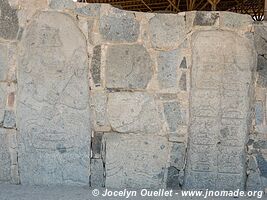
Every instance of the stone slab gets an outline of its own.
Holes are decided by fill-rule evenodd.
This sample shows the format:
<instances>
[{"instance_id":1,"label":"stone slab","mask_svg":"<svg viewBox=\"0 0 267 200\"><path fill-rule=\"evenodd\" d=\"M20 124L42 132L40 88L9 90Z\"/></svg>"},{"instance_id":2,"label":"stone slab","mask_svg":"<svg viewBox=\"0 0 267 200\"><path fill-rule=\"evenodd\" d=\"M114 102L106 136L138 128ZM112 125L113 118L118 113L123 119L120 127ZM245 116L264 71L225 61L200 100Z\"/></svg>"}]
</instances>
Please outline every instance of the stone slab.
<instances>
[{"instance_id":1,"label":"stone slab","mask_svg":"<svg viewBox=\"0 0 267 200\"><path fill-rule=\"evenodd\" d=\"M158 136L139 135L133 134L125 135L114 133L108 133L104 135L104 139L106 148L106 157L105 161L106 171L106 187L109 188L160 188L164 187L164 176L168 154L168 143L166 138Z\"/></svg>"},{"instance_id":2,"label":"stone slab","mask_svg":"<svg viewBox=\"0 0 267 200\"><path fill-rule=\"evenodd\" d=\"M256 63L255 59L256 53L249 39L241 37L234 33L226 31L200 31L193 35L193 47L192 86L192 95L190 109L191 114L190 131L190 139L187 162L184 189L195 189L226 190L239 189L244 190L246 176L245 171L245 151L246 139L248 134L247 121L250 111L250 104L249 91L252 84L252 71ZM203 48L204 44L209 46Z\"/></svg>"},{"instance_id":3,"label":"stone slab","mask_svg":"<svg viewBox=\"0 0 267 200\"><path fill-rule=\"evenodd\" d=\"M107 50L106 66L106 72L105 70L106 78L106 87L111 88L137 89L145 89L147 86L153 74L152 63L150 56L146 49L141 45L137 44L131 45L123 44L115 45L109 46Z\"/></svg>"},{"instance_id":4,"label":"stone slab","mask_svg":"<svg viewBox=\"0 0 267 200\"><path fill-rule=\"evenodd\" d=\"M139 31L140 27L139 22L135 19L135 15L133 13L127 12L126 11L113 8L113 12L108 13L108 15L102 15L100 18L100 32L103 38L108 41L115 42L135 42L138 38L140 30Z\"/></svg>"},{"instance_id":5,"label":"stone slab","mask_svg":"<svg viewBox=\"0 0 267 200\"><path fill-rule=\"evenodd\" d=\"M123 92L117 93L110 93L108 99L108 116L111 126L113 130L122 133L132 133L153 134L159 134L161 130L162 124L160 117L158 108L154 99L152 95L146 93L138 92L133 93Z\"/></svg>"},{"instance_id":6,"label":"stone slab","mask_svg":"<svg viewBox=\"0 0 267 200\"><path fill-rule=\"evenodd\" d=\"M9 138L7 133L5 129L1 128L0 129L0 183L3 182L10 182L11 180L11 157L9 149Z\"/></svg>"},{"instance_id":7,"label":"stone slab","mask_svg":"<svg viewBox=\"0 0 267 200\"><path fill-rule=\"evenodd\" d=\"M18 78L19 82L18 91L17 124L20 132L19 139L19 156L21 183L35 185L57 184L66 185L89 185L90 163L90 123L87 68L88 64L87 61L86 42L82 34L72 18L66 14L50 11L52 12L38 12L33 21L25 31L26 33L22 39L22 45L24 48L20 50L20 56Z\"/></svg>"},{"instance_id":8,"label":"stone slab","mask_svg":"<svg viewBox=\"0 0 267 200\"><path fill-rule=\"evenodd\" d=\"M0 19L0 37L7 40L12 40L16 39L19 28L18 16L17 15L17 10L11 7L8 0L1 0L0 5L0 14L1 12Z\"/></svg>"},{"instance_id":9,"label":"stone slab","mask_svg":"<svg viewBox=\"0 0 267 200\"><path fill-rule=\"evenodd\" d=\"M171 15L161 14L157 14L152 18L151 18L149 22L150 28L150 36L152 45L154 48L163 49L173 49L178 47L179 43L180 43L184 40L185 36L185 20L184 16L180 15Z\"/></svg>"}]
</instances>

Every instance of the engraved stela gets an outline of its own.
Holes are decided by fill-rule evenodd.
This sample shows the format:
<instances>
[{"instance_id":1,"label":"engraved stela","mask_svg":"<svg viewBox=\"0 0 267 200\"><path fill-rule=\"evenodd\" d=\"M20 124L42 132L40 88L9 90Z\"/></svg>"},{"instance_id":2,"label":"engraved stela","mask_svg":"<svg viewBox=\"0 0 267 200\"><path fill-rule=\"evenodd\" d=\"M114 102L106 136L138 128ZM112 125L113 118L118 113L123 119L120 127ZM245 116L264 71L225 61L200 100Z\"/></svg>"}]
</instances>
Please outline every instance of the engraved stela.
<instances>
[{"instance_id":1,"label":"engraved stela","mask_svg":"<svg viewBox=\"0 0 267 200\"><path fill-rule=\"evenodd\" d=\"M251 70L254 64L253 61L254 53L252 47L248 48L249 44L248 40L230 32L224 31L202 31L193 35L193 52L192 56L193 60L192 73L192 96L190 110L191 114L190 137L188 163L186 168L185 185L185 189L216 189L220 190L235 189L244 189L245 179L245 141L248 134L247 122L249 111L249 88L251 81ZM251 60L246 62L243 60Z\"/></svg>"},{"instance_id":2,"label":"engraved stela","mask_svg":"<svg viewBox=\"0 0 267 200\"><path fill-rule=\"evenodd\" d=\"M57 12L39 12L35 19L26 30L26 34L22 39L23 49L21 49L21 56L19 65L18 80L20 83L18 87L18 128L20 132L19 142L20 146L19 152L20 172L22 184L71 184L87 185L89 178L88 168L90 169L89 163L90 147L90 128L88 96L87 75L86 69L87 63L86 42L82 34L70 16Z\"/></svg>"}]
</instances>

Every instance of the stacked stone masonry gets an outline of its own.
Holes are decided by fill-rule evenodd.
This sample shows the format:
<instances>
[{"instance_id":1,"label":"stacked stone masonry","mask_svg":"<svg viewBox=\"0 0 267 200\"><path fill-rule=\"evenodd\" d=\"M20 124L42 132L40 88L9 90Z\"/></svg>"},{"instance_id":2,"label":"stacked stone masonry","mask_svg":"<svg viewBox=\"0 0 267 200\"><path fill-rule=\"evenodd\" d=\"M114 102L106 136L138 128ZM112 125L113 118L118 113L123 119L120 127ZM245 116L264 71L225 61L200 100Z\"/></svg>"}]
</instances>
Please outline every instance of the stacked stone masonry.
<instances>
[{"instance_id":1,"label":"stacked stone masonry","mask_svg":"<svg viewBox=\"0 0 267 200\"><path fill-rule=\"evenodd\" d=\"M175 14L142 13L125 11L103 4L74 3L70 0L39 0L34 3L30 1L2 0L0 6L0 182L36 185L89 185L93 187L124 188L154 188L230 190L234 189L263 190L267 187L267 119L266 115L267 73L267 23L254 24L250 16L224 12L190 12Z\"/></svg>"}]
</instances>

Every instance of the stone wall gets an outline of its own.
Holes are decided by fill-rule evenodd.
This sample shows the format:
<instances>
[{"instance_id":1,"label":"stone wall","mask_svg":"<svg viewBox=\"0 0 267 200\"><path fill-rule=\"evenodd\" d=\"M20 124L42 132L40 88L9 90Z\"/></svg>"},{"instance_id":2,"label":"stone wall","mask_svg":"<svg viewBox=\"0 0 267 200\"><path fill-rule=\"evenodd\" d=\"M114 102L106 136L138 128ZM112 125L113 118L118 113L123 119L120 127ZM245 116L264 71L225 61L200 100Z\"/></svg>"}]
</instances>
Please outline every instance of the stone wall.
<instances>
[{"instance_id":1,"label":"stone wall","mask_svg":"<svg viewBox=\"0 0 267 200\"><path fill-rule=\"evenodd\" d=\"M1 11L0 28L0 115L1 122L0 139L0 181L34 185L52 184L87 185L94 187L125 188L145 188L224 189L262 187L267 185L264 181L267 165L264 155L265 135L264 93L265 79L264 55L267 54L264 25L253 25L250 16L224 12L191 12L175 14L164 14L129 12L117 9L107 5L74 3L68 0L39 0L33 5L29 1L3 0L0 4ZM258 72L256 77L257 54L254 45L255 34L259 57ZM254 92L258 98L255 102ZM254 120L254 103L256 114ZM255 81L258 86L255 91Z\"/></svg>"}]
</instances>

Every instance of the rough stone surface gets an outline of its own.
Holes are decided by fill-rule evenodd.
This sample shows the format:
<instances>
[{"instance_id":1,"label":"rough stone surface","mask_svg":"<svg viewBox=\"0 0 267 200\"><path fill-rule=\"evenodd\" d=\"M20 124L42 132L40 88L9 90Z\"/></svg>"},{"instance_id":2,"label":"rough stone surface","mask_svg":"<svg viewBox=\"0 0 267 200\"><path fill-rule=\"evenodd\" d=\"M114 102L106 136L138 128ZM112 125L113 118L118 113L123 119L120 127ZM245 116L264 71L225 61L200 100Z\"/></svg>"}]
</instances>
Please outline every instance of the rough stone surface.
<instances>
[{"instance_id":1,"label":"rough stone surface","mask_svg":"<svg viewBox=\"0 0 267 200\"><path fill-rule=\"evenodd\" d=\"M92 138L92 143L91 141L92 145L91 149L92 153L92 158L100 159L101 158L102 148L102 141L103 133L101 132L95 132Z\"/></svg>"},{"instance_id":2,"label":"rough stone surface","mask_svg":"<svg viewBox=\"0 0 267 200\"><path fill-rule=\"evenodd\" d=\"M150 56L145 48L141 45L136 44L134 45L117 45L109 46L107 51L106 70L106 86L109 88L116 88L137 89L145 89L153 74L152 63Z\"/></svg>"},{"instance_id":3,"label":"rough stone surface","mask_svg":"<svg viewBox=\"0 0 267 200\"><path fill-rule=\"evenodd\" d=\"M15 128L16 126L16 117L14 111L6 110L4 116L3 127L6 128Z\"/></svg>"},{"instance_id":4,"label":"rough stone surface","mask_svg":"<svg viewBox=\"0 0 267 200\"><path fill-rule=\"evenodd\" d=\"M21 184L53 184L88 185L89 181L90 161L90 129L87 76L87 63L86 42L84 37L71 17L65 14L58 12L40 12L35 16L34 20L26 30L26 34L22 39L22 44L24 48L20 50L20 58L18 78L20 84L18 88L19 92L18 111L17 109L18 128L20 132L19 143L19 155Z\"/></svg>"},{"instance_id":5,"label":"rough stone surface","mask_svg":"<svg viewBox=\"0 0 267 200\"><path fill-rule=\"evenodd\" d=\"M104 137L106 149L106 158L105 162L106 170L106 182L105 186L109 188L160 188L164 186L164 171L167 160L168 154L168 142L164 137L156 136L150 137L152 136L138 135L134 134L124 135L113 133L106 133Z\"/></svg>"},{"instance_id":6,"label":"rough stone surface","mask_svg":"<svg viewBox=\"0 0 267 200\"><path fill-rule=\"evenodd\" d=\"M245 160L244 153L245 139L248 135L247 124L247 117L249 113L249 91L248 84L251 84L251 70L255 65L255 52L248 40L230 32L212 31L201 31L193 36L193 42L192 91L191 115L190 138L185 184L185 189L208 189L231 190L238 188L244 189L245 179ZM203 49L203 45L208 43L209 47Z\"/></svg>"},{"instance_id":7,"label":"rough stone surface","mask_svg":"<svg viewBox=\"0 0 267 200\"><path fill-rule=\"evenodd\" d=\"M255 37L255 43L256 49L259 55L267 55L267 38L266 34L267 32L267 28L266 24L265 26L261 24L260 25L256 25L254 26L255 28L255 34L254 39Z\"/></svg>"},{"instance_id":8,"label":"rough stone surface","mask_svg":"<svg viewBox=\"0 0 267 200\"><path fill-rule=\"evenodd\" d=\"M50 8L55 9L61 10L68 9L73 9L75 8L75 4L73 0L49 0L50 2L49 4Z\"/></svg>"},{"instance_id":9,"label":"rough stone surface","mask_svg":"<svg viewBox=\"0 0 267 200\"><path fill-rule=\"evenodd\" d=\"M4 129L0 128L0 182L10 182L11 178L11 156L9 150L9 144L8 135L6 131Z\"/></svg>"},{"instance_id":10,"label":"rough stone surface","mask_svg":"<svg viewBox=\"0 0 267 200\"><path fill-rule=\"evenodd\" d=\"M91 72L94 83L96 86L100 86L101 84L101 47L100 45L96 45L98 46L94 47L93 51L93 55L91 63Z\"/></svg>"},{"instance_id":11,"label":"rough stone surface","mask_svg":"<svg viewBox=\"0 0 267 200\"><path fill-rule=\"evenodd\" d=\"M185 144L181 143L173 143L171 147L170 158L170 165L174 167L179 170L183 170L185 166L186 146Z\"/></svg>"},{"instance_id":12,"label":"rough stone surface","mask_svg":"<svg viewBox=\"0 0 267 200\"><path fill-rule=\"evenodd\" d=\"M258 76L257 84L261 87L262 87L266 88L267 86L267 54L266 56L260 55L258 57L258 62L257 66ZM267 53L267 50L266 51Z\"/></svg>"},{"instance_id":13,"label":"rough stone surface","mask_svg":"<svg viewBox=\"0 0 267 200\"><path fill-rule=\"evenodd\" d=\"M187 73L183 72L180 78L179 82L179 86L181 91L186 91L187 89L187 81L186 74Z\"/></svg>"},{"instance_id":14,"label":"rough stone surface","mask_svg":"<svg viewBox=\"0 0 267 200\"><path fill-rule=\"evenodd\" d=\"M169 131L172 132L176 132L179 130L179 126L185 125L186 123L186 111L182 108L181 104L178 103L180 102L168 102L164 103L164 111L165 117L167 121L169 127Z\"/></svg>"},{"instance_id":15,"label":"rough stone surface","mask_svg":"<svg viewBox=\"0 0 267 200\"><path fill-rule=\"evenodd\" d=\"M105 15L100 17L100 32L105 40L112 41L117 41L124 42L122 41L129 42L134 42L138 39L139 33L139 26L140 28L139 22L136 21L134 14L130 13L127 13L123 11L115 9L115 13L109 13L109 15Z\"/></svg>"},{"instance_id":16,"label":"rough stone surface","mask_svg":"<svg viewBox=\"0 0 267 200\"><path fill-rule=\"evenodd\" d=\"M179 55L180 55L180 51L178 50L173 50L171 51L166 51L168 52L163 51L159 53L158 62L158 78L161 88L176 88L178 84L177 69L178 68L181 61L179 60L181 59Z\"/></svg>"},{"instance_id":17,"label":"rough stone surface","mask_svg":"<svg viewBox=\"0 0 267 200\"><path fill-rule=\"evenodd\" d=\"M176 47L184 40L185 34L185 20L183 16L177 15L156 14L156 16L149 20L150 28L150 35L152 42L152 46L155 48L160 48L158 49L164 48L168 48L172 49Z\"/></svg>"},{"instance_id":18,"label":"rough stone surface","mask_svg":"<svg viewBox=\"0 0 267 200\"><path fill-rule=\"evenodd\" d=\"M118 93L109 93L108 110L108 116L112 129L115 131L123 133L138 133L149 134L154 133L156 134L160 132L162 125L160 118L158 109L156 104L153 98L153 96L146 93L137 92L135 93L122 92Z\"/></svg>"},{"instance_id":19,"label":"rough stone surface","mask_svg":"<svg viewBox=\"0 0 267 200\"><path fill-rule=\"evenodd\" d=\"M106 93L102 91L97 91L91 94L92 101L92 105L91 107L94 113L94 127L95 131L105 131L110 130L110 126L109 121L107 115L107 103L108 97Z\"/></svg>"},{"instance_id":20,"label":"rough stone surface","mask_svg":"<svg viewBox=\"0 0 267 200\"><path fill-rule=\"evenodd\" d=\"M256 158L257 158L257 162L260 172L261 176L265 177L266 179L267 177L267 161L263 156L262 154L258 154Z\"/></svg>"},{"instance_id":21,"label":"rough stone surface","mask_svg":"<svg viewBox=\"0 0 267 200\"><path fill-rule=\"evenodd\" d=\"M7 73L8 69L8 50L6 45L2 44L0 44L0 81L2 81L6 80Z\"/></svg>"},{"instance_id":22,"label":"rough stone surface","mask_svg":"<svg viewBox=\"0 0 267 200\"><path fill-rule=\"evenodd\" d=\"M17 10L12 8L9 3L8 0L1 0L0 3L0 37L5 38L3 39L8 39L13 40L11 39L16 39L19 28L17 12Z\"/></svg>"},{"instance_id":23,"label":"rough stone surface","mask_svg":"<svg viewBox=\"0 0 267 200\"><path fill-rule=\"evenodd\" d=\"M171 167L168 168L168 171L166 187L169 189L180 189L179 174L179 170L176 168L171 166Z\"/></svg>"},{"instance_id":24,"label":"rough stone surface","mask_svg":"<svg viewBox=\"0 0 267 200\"><path fill-rule=\"evenodd\" d=\"M221 14L222 22L222 26L232 29L243 29L248 28L249 24L250 26L253 20L250 15L244 15L240 16L238 13L230 12L222 12Z\"/></svg>"},{"instance_id":25,"label":"rough stone surface","mask_svg":"<svg viewBox=\"0 0 267 200\"><path fill-rule=\"evenodd\" d=\"M87 15L85 16L95 17L99 16L100 8L101 7L100 4L95 4L96 3L92 4L89 4L85 6L82 3L81 7L76 8L75 11L78 14Z\"/></svg>"},{"instance_id":26,"label":"rough stone surface","mask_svg":"<svg viewBox=\"0 0 267 200\"><path fill-rule=\"evenodd\" d=\"M261 124L263 123L264 117L264 112L262 102L259 101L255 103L255 115L256 125Z\"/></svg>"},{"instance_id":27,"label":"rough stone surface","mask_svg":"<svg viewBox=\"0 0 267 200\"><path fill-rule=\"evenodd\" d=\"M90 182L90 186L95 188L95 187L99 188L100 187L104 187L105 185L104 173L105 173L104 169L104 165L102 159L91 159L91 171Z\"/></svg>"},{"instance_id":28,"label":"rough stone surface","mask_svg":"<svg viewBox=\"0 0 267 200\"><path fill-rule=\"evenodd\" d=\"M260 176L261 175L257 172L250 172L250 173L247 178L246 187L247 190L250 191L261 191L263 190L262 183Z\"/></svg>"},{"instance_id":29,"label":"rough stone surface","mask_svg":"<svg viewBox=\"0 0 267 200\"><path fill-rule=\"evenodd\" d=\"M203 12L196 12L196 15L194 20L193 25L202 26L212 26L216 24L216 23L219 19L219 13L215 13L202 11Z\"/></svg>"}]
</instances>

